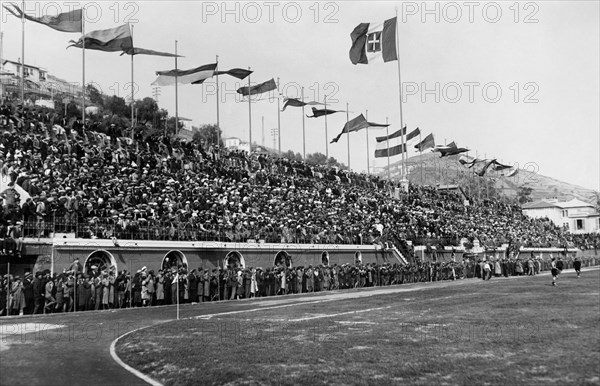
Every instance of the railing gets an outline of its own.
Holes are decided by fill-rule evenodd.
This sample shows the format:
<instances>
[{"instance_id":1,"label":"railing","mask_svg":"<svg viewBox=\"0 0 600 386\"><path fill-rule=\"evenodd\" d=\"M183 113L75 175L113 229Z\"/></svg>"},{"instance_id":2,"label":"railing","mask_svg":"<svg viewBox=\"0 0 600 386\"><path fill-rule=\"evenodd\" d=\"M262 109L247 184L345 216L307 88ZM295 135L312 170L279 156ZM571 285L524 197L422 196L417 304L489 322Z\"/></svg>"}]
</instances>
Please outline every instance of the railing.
<instances>
[{"instance_id":1,"label":"railing","mask_svg":"<svg viewBox=\"0 0 600 386\"><path fill-rule=\"evenodd\" d=\"M239 228L224 226L215 226L207 229L198 223L185 223L158 221L123 221L104 218L96 218L86 223L79 222L65 217L57 216L42 221L32 218L25 219L23 223L23 236L31 238L41 238L54 236L58 234L74 234L75 238L94 239L151 240L186 241L256 242L275 243L314 244L373 244L374 238L362 232L335 232L331 230L324 230L320 232L315 232L308 229L297 229L250 226Z\"/></svg>"}]
</instances>

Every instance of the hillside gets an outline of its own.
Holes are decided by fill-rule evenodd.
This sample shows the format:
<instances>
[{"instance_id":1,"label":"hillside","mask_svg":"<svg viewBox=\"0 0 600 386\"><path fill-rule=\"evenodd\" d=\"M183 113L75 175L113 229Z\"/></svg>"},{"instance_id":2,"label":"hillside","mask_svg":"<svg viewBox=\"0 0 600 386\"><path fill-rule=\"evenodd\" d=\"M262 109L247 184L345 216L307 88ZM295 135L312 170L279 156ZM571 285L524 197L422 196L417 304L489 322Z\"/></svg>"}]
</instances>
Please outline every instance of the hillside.
<instances>
[{"instance_id":1,"label":"hillside","mask_svg":"<svg viewBox=\"0 0 600 386\"><path fill-rule=\"evenodd\" d=\"M564 200L576 198L586 202L595 203L596 198L594 190L571 184L537 173L538 166L534 164L527 164L520 168L517 174L511 177L504 176L507 172L488 170L484 178L474 174L474 169L479 170L477 166L470 170L458 162L459 155L440 158L439 153L426 153L422 155L410 157L407 161L408 178L412 183L430 185L460 185L468 194L480 191L484 198L486 193L485 186L486 181L492 187L500 191L505 195L511 197L516 197L519 187L529 187L533 189L530 197L532 201L554 197ZM400 156L398 160L390 165L392 179L400 178ZM387 166L377 173L383 177L387 177Z\"/></svg>"}]
</instances>

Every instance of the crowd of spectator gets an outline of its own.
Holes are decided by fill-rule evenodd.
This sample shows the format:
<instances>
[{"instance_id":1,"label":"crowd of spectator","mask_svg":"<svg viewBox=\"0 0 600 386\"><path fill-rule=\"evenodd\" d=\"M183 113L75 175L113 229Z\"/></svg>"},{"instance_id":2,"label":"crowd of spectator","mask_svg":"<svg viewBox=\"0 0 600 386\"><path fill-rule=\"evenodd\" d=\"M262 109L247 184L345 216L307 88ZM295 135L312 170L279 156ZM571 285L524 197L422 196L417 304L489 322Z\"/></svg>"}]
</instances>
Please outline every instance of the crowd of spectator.
<instances>
[{"instance_id":1,"label":"crowd of spectator","mask_svg":"<svg viewBox=\"0 0 600 386\"><path fill-rule=\"evenodd\" d=\"M528 275L532 276L551 269L550 259L532 255L514 258L496 257L492 254L482 258L469 258L439 262L418 262L406 264L354 264L287 267L280 265L264 269L260 267L243 268L234 266L210 269L199 268L189 270L185 267L166 267L156 272L143 268L134 273L125 271L118 272L112 268L100 271L94 265L86 274L77 259L70 269L60 274L52 274L49 270L26 274L22 277L7 275L0 279L0 316L13 315L69 312L166 305L179 303L195 303L348 289L447 280L457 280L475 278L489 280L493 277L504 277ZM575 261L580 261L583 267L597 265L600 261L599 257L571 258L558 256L558 265L564 269L572 268Z\"/></svg>"},{"instance_id":2,"label":"crowd of spectator","mask_svg":"<svg viewBox=\"0 0 600 386\"><path fill-rule=\"evenodd\" d=\"M100 238L170 240L211 240L313 243L364 244L385 240L405 250L407 240L417 243L422 241L445 245L457 245L461 240L478 241L485 247L497 247L503 244L542 247L582 244L598 246L598 237L575 238L546 219L531 219L524 215L518 205L496 200L473 201L467 206L460 194L441 191L433 187L410 185L408 193L398 192L396 184L378 177L261 154L250 154L159 135L146 136L139 130L133 139L113 124L105 128L93 123L67 122L57 114L36 112L29 109L12 111L4 105L1 110L0 167L2 177L8 179L10 185L17 185L31 196L20 206L18 191L10 189L3 192L0 239L6 239L2 251L19 251L21 246L14 244L15 234L27 237L44 237L53 232L75 233L78 238Z\"/></svg>"}]
</instances>

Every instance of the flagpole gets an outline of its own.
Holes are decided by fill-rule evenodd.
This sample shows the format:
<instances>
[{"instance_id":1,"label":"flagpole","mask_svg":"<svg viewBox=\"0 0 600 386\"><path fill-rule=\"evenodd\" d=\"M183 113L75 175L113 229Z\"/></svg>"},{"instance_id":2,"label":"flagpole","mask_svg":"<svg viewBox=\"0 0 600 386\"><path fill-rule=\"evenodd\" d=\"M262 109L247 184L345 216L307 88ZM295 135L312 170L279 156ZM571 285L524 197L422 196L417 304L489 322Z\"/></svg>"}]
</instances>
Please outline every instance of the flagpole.
<instances>
[{"instance_id":1,"label":"flagpole","mask_svg":"<svg viewBox=\"0 0 600 386\"><path fill-rule=\"evenodd\" d=\"M302 108L302 119L303 139L303 160L307 159L306 158L306 151L305 124L305 111L304 106L305 108L304 101L304 87L301 87L301 98L303 103Z\"/></svg>"},{"instance_id":2,"label":"flagpole","mask_svg":"<svg viewBox=\"0 0 600 386\"><path fill-rule=\"evenodd\" d=\"M251 92L250 88L251 80L251 75L248 75L248 97L249 117L249 154L253 153L252 152L252 132L251 116L252 118L251 111ZM249 66L248 68L249 72L251 69Z\"/></svg>"},{"instance_id":3,"label":"flagpole","mask_svg":"<svg viewBox=\"0 0 600 386\"><path fill-rule=\"evenodd\" d=\"M422 152L421 147L422 147L421 143L422 143L421 133L419 130L419 140L420 164L420 174L421 184L423 187L423 165Z\"/></svg>"},{"instance_id":4,"label":"flagpole","mask_svg":"<svg viewBox=\"0 0 600 386\"><path fill-rule=\"evenodd\" d=\"M24 67L25 69L25 16L24 18L25 12L25 1L23 0L22 3L22 12L21 16L22 28L22 45L21 49L22 53L21 74L21 100L22 108L25 109L25 102L24 98L25 88Z\"/></svg>"},{"instance_id":5,"label":"flagpole","mask_svg":"<svg viewBox=\"0 0 600 386\"><path fill-rule=\"evenodd\" d=\"M278 76L277 81L277 110L278 130L278 149L279 155L281 158L281 134L280 115L279 96L280 98L279 89L280 79Z\"/></svg>"},{"instance_id":6,"label":"flagpole","mask_svg":"<svg viewBox=\"0 0 600 386\"><path fill-rule=\"evenodd\" d=\"M178 42L179 41L175 40L175 119L176 117L175 126L175 130L174 134L176 135L178 131L178 73L177 46Z\"/></svg>"},{"instance_id":7,"label":"flagpole","mask_svg":"<svg viewBox=\"0 0 600 386\"><path fill-rule=\"evenodd\" d=\"M327 110L326 95L324 95L324 102L325 116L324 114L325 120L325 130L326 142L325 140L326 146L326 162L327 162L329 158L328 147L329 142L328 141L328 137L327 118Z\"/></svg>"},{"instance_id":8,"label":"flagpole","mask_svg":"<svg viewBox=\"0 0 600 386\"><path fill-rule=\"evenodd\" d=\"M351 170L350 165L350 133L349 128L348 126L347 139L347 150L348 164L348 168L349 172ZM346 103L347 122L347 126L349 122L349 103Z\"/></svg>"},{"instance_id":9,"label":"flagpole","mask_svg":"<svg viewBox=\"0 0 600 386\"><path fill-rule=\"evenodd\" d=\"M400 126L401 130L404 128L402 106L402 92L401 71L399 49L399 38L398 11L397 6L395 10L396 12L396 53L398 57L397 59L398 73L399 99ZM408 190L408 182L405 175L405 155L403 151L402 156L401 174L402 174L401 180L401 184L406 193ZM404 136L405 132L401 132L401 139L402 149L405 145Z\"/></svg>"},{"instance_id":10,"label":"flagpole","mask_svg":"<svg viewBox=\"0 0 600 386\"><path fill-rule=\"evenodd\" d=\"M367 175L371 174L370 173L370 169L369 150L369 126L367 126L366 129L366 140L367 160ZM366 120L368 121L368 110L366 110L365 115Z\"/></svg>"},{"instance_id":11,"label":"flagpole","mask_svg":"<svg viewBox=\"0 0 600 386\"><path fill-rule=\"evenodd\" d=\"M86 114L85 113L85 97L86 93L85 86L86 82L85 81L85 9L86 8L82 7L82 62L82 124L85 125Z\"/></svg>"},{"instance_id":12,"label":"flagpole","mask_svg":"<svg viewBox=\"0 0 600 386\"><path fill-rule=\"evenodd\" d=\"M219 106L219 77L217 72L216 77L216 104L217 124L217 146L218 144L219 146L221 137L220 128ZM217 64L216 71L218 71L218 67L219 55L216 55L216 62Z\"/></svg>"},{"instance_id":13,"label":"flagpole","mask_svg":"<svg viewBox=\"0 0 600 386\"><path fill-rule=\"evenodd\" d=\"M388 181L391 181L391 172L390 167L391 169L390 162L390 156L389 151L390 147L389 142L389 127L390 126L386 126L386 132L387 140L386 139L387 144L387 148L386 152L387 156L388 174ZM386 125L388 124L388 122L389 118L387 116L386 118Z\"/></svg>"},{"instance_id":14,"label":"flagpole","mask_svg":"<svg viewBox=\"0 0 600 386\"><path fill-rule=\"evenodd\" d=\"M131 131L132 129L131 135L132 140L134 137L135 124L134 123L134 57L135 51L133 47L132 46L131 63ZM133 30L134 28L133 24L130 24L132 43L133 41Z\"/></svg>"}]
</instances>

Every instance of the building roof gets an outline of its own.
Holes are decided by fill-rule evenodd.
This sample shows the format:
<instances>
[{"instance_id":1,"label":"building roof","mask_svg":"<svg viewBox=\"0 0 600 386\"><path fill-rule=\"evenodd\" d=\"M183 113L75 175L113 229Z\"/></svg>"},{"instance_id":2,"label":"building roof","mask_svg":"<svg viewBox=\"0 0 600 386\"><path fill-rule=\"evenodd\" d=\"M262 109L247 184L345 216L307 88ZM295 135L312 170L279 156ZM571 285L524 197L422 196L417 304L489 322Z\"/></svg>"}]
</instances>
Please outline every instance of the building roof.
<instances>
[{"instance_id":1,"label":"building roof","mask_svg":"<svg viewBox=\"0 0 600 386\"><path fill-rule=\"evenodd\" d=\"M15 61L6 59L3 61L3 65L7 63L12 63L20 66L21 64L22 63ZM39 69L37 70L43 71L47 71L37 66L26 64L25 63L25 67L30 68Z\"/></svg>"},{"instance_id":2,"label":"building roof","mask_svg":"<svg viewBox=\"0 0 600 386\"><path fill-rule=\"evenodd\" d=\"M563 202L555 201L548 201L542 200L534 202L527 203L522 205L522 209L538 209L553 208L566 209L587 207L588 208L593 208L593 205L580 200L575 198L571 200Z\"/></svg>"},{"instance_id":3,"label":"building roof","mask_svg":"<svg viewBox=\"0 0 600 386\"><path fill-rule=\"evenodd\" d=\"M571 200L566 202L558 202L557 205L562 208L565 209L583 207L589 207L593 208L593 205L575 198Z\"/></svg>"},{"instance_id":4,"label":"building roof","mask_svg":"<svg viewBox=\"0 0 600 386\"><path fill-rule=\"evenodd\" d=\"M558 203L549 202L543 200L539 201L526 203L522 205L522 209L536 209L555 208L561 208L558 204Z\"/></svg>"}]
</instances>

